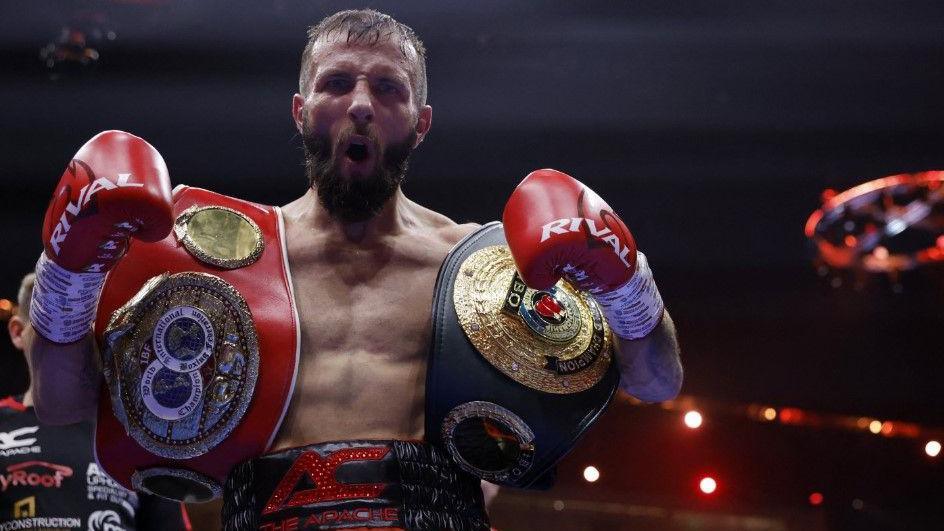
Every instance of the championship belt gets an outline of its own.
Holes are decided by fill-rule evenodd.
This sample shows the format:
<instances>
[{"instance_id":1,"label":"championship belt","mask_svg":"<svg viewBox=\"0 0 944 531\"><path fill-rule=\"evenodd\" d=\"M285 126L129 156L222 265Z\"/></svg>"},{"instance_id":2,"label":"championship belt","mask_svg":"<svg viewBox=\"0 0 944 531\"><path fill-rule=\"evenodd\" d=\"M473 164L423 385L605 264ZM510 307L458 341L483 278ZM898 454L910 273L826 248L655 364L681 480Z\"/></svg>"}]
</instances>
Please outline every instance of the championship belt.
<instances>
[{"instance_id":1,"label":"championship belt","mask_svg":"<svg viewBox=\"0 0 944 531\"><path fill-rule=\"evenodd\" d=\"M426 440L446 448L460 468L490 482L516 487L543 487L557 462L574 447L577 441L608 405L618 387L619 372L612 358L612 342L608 326L595 300L561 281L545 292L528 288L518 275L504 239L502 225L494 221L468 236L451 251L440 271L434 295L433 332L426 388Z\"/></svg>"},{"instance_id":2,"label":"championship belt","mask_svg":"<svg viewBox=\"0 0 944 531\"><path fill-rule=\"evenodd\" d=\"M274 439L291 398L298 358L298 325L285 248L284 228L280 210L216 194L202 189L180 187L174 193L175 228L171 235L157 243L136 242L108 276L103 290L95 327L106 382L100 397L96 435L96 457L106 472L123 486L182 501L206 501L220 496L226 478L233 465L266 452Z\"/></svg>"}]
</instances>

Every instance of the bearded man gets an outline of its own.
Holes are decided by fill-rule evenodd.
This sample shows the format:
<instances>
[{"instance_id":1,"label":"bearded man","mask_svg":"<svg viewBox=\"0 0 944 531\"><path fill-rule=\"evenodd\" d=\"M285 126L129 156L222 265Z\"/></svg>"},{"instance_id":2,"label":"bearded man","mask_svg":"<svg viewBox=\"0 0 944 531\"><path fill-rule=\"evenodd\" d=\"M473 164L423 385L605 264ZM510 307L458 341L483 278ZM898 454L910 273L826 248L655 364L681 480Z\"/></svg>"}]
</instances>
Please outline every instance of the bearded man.
<instances>
[{"instance_id":1,"label":"bearded man","mask_svg":"<svg viewBox=\"0 0 944 531\"><path fill-rule=\"evenodd\" d=\"M310 29L291 115L303 140L310 186L303 196L281 208L259 205L188 187L170 188L166 167L155 149L137 136L115 131L99 134L79 150L60 182L47 215L32 312L39 335L32 349L37 411L49 421L65 422L98 415L97 449L103 467L121 483L176 499L197 500L223 496L225 529L488 529L479 480L520 487L547 484L554 466L606 406L617 386L648 402L676 396L683 380L675 333L647 263L624 224L601 198L573 178L553 170L534 171L513 191L500 224L459 224L406 198L400 187L411 155L431 130L433 109L427 103L425 48L412 29L383 14L363 9L333 14ZM100 394L97 363L102 364L108 391Z\"/></svg>"}]
</instances>

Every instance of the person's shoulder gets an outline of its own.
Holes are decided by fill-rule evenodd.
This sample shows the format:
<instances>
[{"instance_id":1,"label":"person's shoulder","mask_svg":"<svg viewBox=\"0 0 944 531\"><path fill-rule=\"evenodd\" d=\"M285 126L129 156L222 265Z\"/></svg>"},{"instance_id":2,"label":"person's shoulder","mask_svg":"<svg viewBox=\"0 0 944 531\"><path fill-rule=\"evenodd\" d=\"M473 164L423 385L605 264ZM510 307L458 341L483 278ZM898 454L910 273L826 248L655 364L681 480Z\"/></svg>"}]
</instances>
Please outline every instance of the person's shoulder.
<instances>
[{"instance_id":1,"label":"person's shoulder","mask_svg":"<svg viewBox=\"0 0 944 531\"><path fill-rule=\"evenodd\" d=\"M464 238L482 226L477 223L465 223L461 224L453 223L450 225L445 226L440 229L440 235L447 244L451 246L454 246Z\"/></svg>"},{"instance_id":2,"label":"person's shoulder","mask_svg":"<svg viewBox=\"0 0 944 531\"><path fill-rule=\"evenodd\" d=\"M420 216L428 231L432 233L439 240L450 247L454 245L473 232L478 229L481 225L474 223L457 223L450 218L442 214L423 207Z\"/></svg>"}]
</instances>

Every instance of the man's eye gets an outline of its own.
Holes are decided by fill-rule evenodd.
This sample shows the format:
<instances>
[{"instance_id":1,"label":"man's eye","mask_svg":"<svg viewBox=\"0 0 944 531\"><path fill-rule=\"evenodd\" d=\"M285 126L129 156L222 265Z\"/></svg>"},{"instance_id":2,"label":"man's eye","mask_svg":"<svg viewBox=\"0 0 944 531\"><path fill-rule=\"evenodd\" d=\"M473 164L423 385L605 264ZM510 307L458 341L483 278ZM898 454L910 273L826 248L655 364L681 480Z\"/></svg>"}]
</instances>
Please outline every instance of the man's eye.
<instances>
[{"instance_id":1,"label":"man's eye","mask_svg":"<svg viewBox=\"0 0 944 531\"><path fill-rule=\"evenodd\" d=\"M377 89L378 93L383 94L395 94L399 92L399 87L397 84L390 82L379 82Z\"/></svg>"},{"instance_id":2,"label":"man's eye","mask_svg":"<svg viewBox=\"0 0 944 531\"><path fill-rule=\"evenodd\" d=\"M347 79L338 78L334 78L326 81L325 86L324 84L325 89L333 92L346 90L350 84Z\"/></svg>"}]
</instances>

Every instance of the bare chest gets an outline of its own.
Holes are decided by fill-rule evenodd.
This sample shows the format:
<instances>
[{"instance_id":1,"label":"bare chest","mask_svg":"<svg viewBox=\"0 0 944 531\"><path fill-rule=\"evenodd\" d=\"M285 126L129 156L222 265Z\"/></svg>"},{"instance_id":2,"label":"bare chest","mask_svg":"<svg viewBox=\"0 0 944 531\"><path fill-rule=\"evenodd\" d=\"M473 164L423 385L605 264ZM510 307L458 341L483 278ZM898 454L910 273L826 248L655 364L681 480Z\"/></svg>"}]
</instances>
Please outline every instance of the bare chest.
<instances>
[{"instance_id":1,"label":"bare chest","mask_svg":"<svg viewBox=\"0 0 944 531\"><path fill-rule=\"evenodd\" d=\"M430 324L431 301L438 268L413 264L370 264L336 263L303 268L294 278L297 305L299 314L304 352L310 358L316 358L321 353L329 352L366 353L385 359L402 359L415 356L426 343Z\"/></svg>"},{"instance_id":2,"label":"bare chest","mask_svg":"<svg viewBox=\"0 0 944 531\"><path fill-rule=\"evenodd\" d=\"M448 250L446 246L429 248L409 247L400 249L362 252L354 249L332 249L320 254L308 253L289 254L301 334L301 351L294 395L277 443L278 447L297 446L321 441L363 438L382 439L414 439L422 437L426 365L431 328L431 309L434 286L439 267Z\"/></svg>"}]
</instances>

